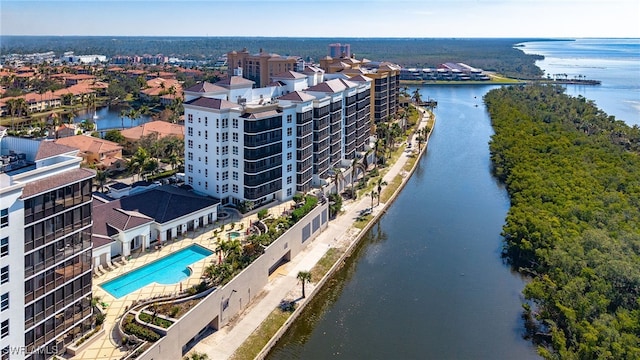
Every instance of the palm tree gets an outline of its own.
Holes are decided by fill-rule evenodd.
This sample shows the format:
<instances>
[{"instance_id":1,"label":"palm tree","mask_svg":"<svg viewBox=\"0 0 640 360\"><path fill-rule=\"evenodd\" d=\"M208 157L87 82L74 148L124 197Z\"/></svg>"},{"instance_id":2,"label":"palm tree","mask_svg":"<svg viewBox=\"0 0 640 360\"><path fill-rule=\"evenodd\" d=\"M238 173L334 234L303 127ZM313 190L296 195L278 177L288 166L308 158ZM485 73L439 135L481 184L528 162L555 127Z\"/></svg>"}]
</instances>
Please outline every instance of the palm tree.
<instances>
[{"instance_id":1,"label":"palm tree","mask_svg":"<svg viewBox=\"0 0 640 360\"><path fill-rule=\"evenodd\" d=\"M128 116L127 115L127 111L123 109L120 111L121 123L122 129L124 129L124 117Z\"/></svg>"},{"instance_id":2,"label":"palm tree","mask_svg":"<svg viewBox=\"0 0 640 360\"><path fill-rule=\"evenodd\" d=\"M419 106L422 101L419 89L416 88L413 93L413 95L412 97L414 101Z\"/></svg>"},{"instance_id":3,"label":"palm tree","mask_svg":"<svg viewBox=\"0 0 640 360\"><path fill-rule=\"evenodd\" d=\"M6 104L8 112L11 117L11 130L14 130L14 115L15 115L18 104L17 103L18 98L14 98L6 101Z\"/></svg>"},{"instance_id":4,"label":"palm tree","mask_svg":"<svg viewBox=\"0 0 640 360\"><path fill-rule=\"evenodd\" d=\"M366 171L369 167L368 156L370 155L372 151L372 149L368 149L364 154L362 158L362 164Z\"/></svg>"},{"instance_id":5,"label":"palm tree","mask_svg":"<svg viewBox=\"0 0 640 360\"><path fill-rule=\"evenodd\" d=\"M365 170L363 166L363 165L359 162L357 157L354 157L353 161L352 159L351 170L351 190L353 198L354 199L356 198L355 191L355 184L357 177L357 170L360 169L364 174Z\"/></svg>"},{"instance_id":6,"label":"palm tree","mask_svg":"<svg viewBox=\"0 0 640 360\"><path fill-rule=\"evenodd\" d=\"M133 127L133 122L140 117L140 112L132 108L128 113L128 115L127 115L130 119L130 126Z\"/></svg>"},{"instance_id":7,"label":"palm tree","mask_svg":"<svg viewBox=\"0 0 640 360\"><path fill-rule=\"evenodd\" d=\"M380 197L382 189L382 186L385 186L389 184L386 181L385 182L381 176L377 181L377 188L378 206L380 203Z\"/></svg>"},{"instance_id":8,"label":"palm tree","mask_svg":"<svg viewBox=\"0 0 640 360\"><path fill-rule=\"evenodd\" d=\"M339 183L337 182L341 181L344 182L344 176L341 169L339 168L333 168L334 176L333 175L333 180L335 187L335 194L338 194L339 192Z\"/></svg>"},{"instance_id":9,"label":"palm tree","mask_svg":"<svg viewBox=\"0 0 640 360\"><path fill-rule=\"evenodd\" d=\"M103 170L98 169L96 172L96 175L94 179L97 184L98 185L101 192L103 192L104 185L106 182L108 178L108 172Z\"/></svg>"},{"instance_id":10,"label":"palm tree","mask_svg":"<svg viewBox=\"0 0 640 360\"><path fill-rule=\"evenodd\" d=\"M239 257L242 252L242 245L240 241L236 239L232 240L221 241L216 248L216 252L222 252L224 259L228 258L233 259Z\"/></svg>"},{"instance_id":11,"label":"palm tree","mask_svg":"<svg viewBox=\"0 0 640 360\"><path fill-rule=\"evenodd\" d=\"M299 271L297 275L297 279L301 281L302 285L302 298L306 298L305 289L305 283L311 281L311 273L308 271Z\"/></svg>"},{"instance_id":12,"label":"palm tree","mask_svg":"<svg viewBox=\"0 0 640 360\"><path fill-rule=\"evenodd\" d=\"M149 155L145 149L138 147L137 151L132 157L128 164L129 171L133 173L138 175L138 179L140 179L140 175L145 166L149 159Z\"/></svg>"},{"instance_id":13,"label":"palm tree","mask_svg":"<svg viewBox=\"0 0 640 360\"><path fill-rule=\"evenodd\" d=\"M370 195L371 199L371 209L373 209L374 205L374 199L379 196L378 195L375 190L372 190L369 195Z\"/></svg>"},{"instance_id":14,"label":"palm tree","mask_svg":"<svg viewBox=\"0 0 640 360\"><path fill-rule=\"evenodd\" d=\"M424 131L424 129L419 129L417 132L416 140L418 144L418 152L422 151L421 150L421 146L426 140L425 136L423 135Z\"/></svg>"}]
</instances>

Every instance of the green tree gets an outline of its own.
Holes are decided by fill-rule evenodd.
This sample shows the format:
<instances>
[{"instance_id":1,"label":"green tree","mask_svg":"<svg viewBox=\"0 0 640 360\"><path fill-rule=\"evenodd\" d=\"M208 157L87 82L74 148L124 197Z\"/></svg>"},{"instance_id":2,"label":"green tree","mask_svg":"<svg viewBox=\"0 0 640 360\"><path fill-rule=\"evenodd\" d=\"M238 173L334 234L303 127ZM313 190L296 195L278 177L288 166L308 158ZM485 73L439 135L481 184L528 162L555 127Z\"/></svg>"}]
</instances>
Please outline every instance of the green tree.
<instances>
[{"instance_id":1,"label":"green tree","mask_svg":"<svg viewBox=\"0 0 640 360\"><path fill-rule=\"evenodd\" d=\"M141 172L144 170L145 166L149 160L149 156L148 152L144 149L139 146L137 150L134 154L128 163L128 168L131 173L138 175L138 179L140 179Z\"/></svg>"},{"instance_id":2,"label":"green tree","mask_svg":"<svg viewBox=\"0 0 640 360\"><path fill-rule=\"evenodd\" d=\"M104 139L110 141L115 142L119 144L124 144L126 140L119 130L115 129L114 129L107 131L105 135L104 134Z\"/></svg>"},{"instance_id":3,"label":"green tree","mask_svg":"<svg viewBox=\"0 0 640 360\"><path fill-rule=\"evenodd\" d=\"M377 190L378 206L380 202L380 197L382 189L382 187L388 185L386 181L381 177L377 180L376 184L377 186Z\"/></svg>"},{"instance_id":4,"label":"green tree","mask_svg":"<svg viewBox=\"0 0 640 360\"><path fill-rule=\"evenodd\" d=\"M96 170L96 175L94 179L94 181L98 187L101 193L102 192L104 191L104 186L106 182L108 179L108 172L104 170L100 169Z\"/></svg>"},{"instance_id":5,"label":"green tree","mask_svg":"<svg viewBox=\"0 0 640 360\"><path fill-rule=\"evenodd\" d=\"M302 298L306 298L305 287L305 283L311 281L311 273L308 271L299 271L297 275L297 279L301 281L302 287Z\"/></svg>"}]
</instances>

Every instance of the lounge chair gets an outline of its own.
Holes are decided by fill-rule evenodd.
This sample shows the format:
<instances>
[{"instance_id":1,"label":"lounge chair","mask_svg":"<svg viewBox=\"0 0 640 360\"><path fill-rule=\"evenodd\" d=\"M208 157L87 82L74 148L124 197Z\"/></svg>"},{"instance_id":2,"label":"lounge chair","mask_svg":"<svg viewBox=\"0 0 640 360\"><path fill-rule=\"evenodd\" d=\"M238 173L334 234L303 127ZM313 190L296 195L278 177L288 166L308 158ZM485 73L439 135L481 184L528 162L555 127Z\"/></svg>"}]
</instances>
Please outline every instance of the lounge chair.
<instances>
[{"instance_id":1,"label":"lounge chair","mask_svg":"<svg viewBox=\"0 0 640 360\"><path fill-rule=\"evenodd\" d=\"M111 269L116 269L118 267L116 262L115 264L110 260L108 260L107 263L108 267L113 268Z\"/></svg>"},{"instance_id":2,"label":"lounge chair","mask_svg":"<svg viewBox=\"0 0 640 360\"><path fill-rule=\"evenodd\" d=\"M92 277L96 278L102 275L102 274L99 270L98 268L94 268L94 276Z\"/></svg>"},{"instance_id":3,"label":"lounge chair","mask_svg":"<svg viewBox=\"0 0 640 360\"><path fill-rule=\"evenodd\" d=\"M102 265L98 265L98 269L103 273L107 273L109 271L105 270L105 269Z\"/></svg>"},{"instance_id":4,"label":"lounge chair","mask_svg":"<svg viewBox=\"0 0 640 360\"><path fill-rule=\"evenodd\" d=\"M123 266L127 264L127 261L125 257L123 256L121 256L119 260L119 261Z\"/></svg>"}]
</instances>

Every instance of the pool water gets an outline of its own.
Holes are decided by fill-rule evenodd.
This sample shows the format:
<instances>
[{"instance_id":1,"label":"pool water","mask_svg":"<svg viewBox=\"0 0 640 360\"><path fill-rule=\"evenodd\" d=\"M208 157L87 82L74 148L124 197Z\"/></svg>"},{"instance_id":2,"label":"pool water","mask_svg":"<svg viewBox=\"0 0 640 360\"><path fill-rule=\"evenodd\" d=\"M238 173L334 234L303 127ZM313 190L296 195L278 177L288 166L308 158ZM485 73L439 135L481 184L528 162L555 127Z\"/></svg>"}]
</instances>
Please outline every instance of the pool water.
<instances>
[{"instance_id":1,"label":"pool water","mask_svg":"<svg viewBox=\"0 0 640 360\"><path fill-rule=\"evenodd\" d=\"M152 283L164 284L168 285L177 283L185 279L190 275L190 270L186 267L213 254L213 252L201 246L194 244L134 270L126 273L100 285L103 289L116 298L121 298Z\"/></svg>"},{"instance_id":2,"label":"pool water","mask_svg":"<svg viewBox=\"0 0 640 360\"><path fill-rule=\"evenodd\" d=\"M235 231L231 232L229 232L228 235L230 239L234 239L239 237L242 235L239 232Z\"/></svg>"}]
</instances>

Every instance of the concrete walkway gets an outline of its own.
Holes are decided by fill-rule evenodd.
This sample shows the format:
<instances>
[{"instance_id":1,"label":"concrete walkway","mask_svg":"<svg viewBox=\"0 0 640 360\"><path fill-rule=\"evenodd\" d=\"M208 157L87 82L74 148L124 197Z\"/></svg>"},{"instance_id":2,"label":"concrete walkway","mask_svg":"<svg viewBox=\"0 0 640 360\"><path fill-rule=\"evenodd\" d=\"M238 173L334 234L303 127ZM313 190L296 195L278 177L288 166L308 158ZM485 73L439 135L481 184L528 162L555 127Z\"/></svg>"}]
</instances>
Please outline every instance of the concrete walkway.
<instances>
[{"instance_id":1,"label":"concrete walkway","mask_svg":"<svg viewBox=\"0 0 640 360\"><path fill-rule=\"evenodd\" d=\"M210 359L228 359L260 325L267 317L280 303L284 299L298 299L301 295L301 287L297 278L298 272L311 270L327 251L331 247L347 248L357 237L360 230L352 226L360 213L359 212L371 206L371 198L363 194L358 200L349 202L344 205L342 214L330 222L328 228L323 232L302 252L275 272L270 278L268 284L250 305L235 319L226 326L200 340L190 351L208 354ZM398 160L391 166L383 177L384 181L391 183L397 174L406 174L403 169L414 149L417 153L417 143L413 138L408 141L412 143L411 151L404 151ZM430 115L423 109L419 109L424 113L418 128L424 128L427 124ZM372 214L376 215L386 207L384 202L374 207ZM307 293L311 293L314 283L307 285ZM300 301L308 301L308 298Z\"/></svg>"}]
</instances>

